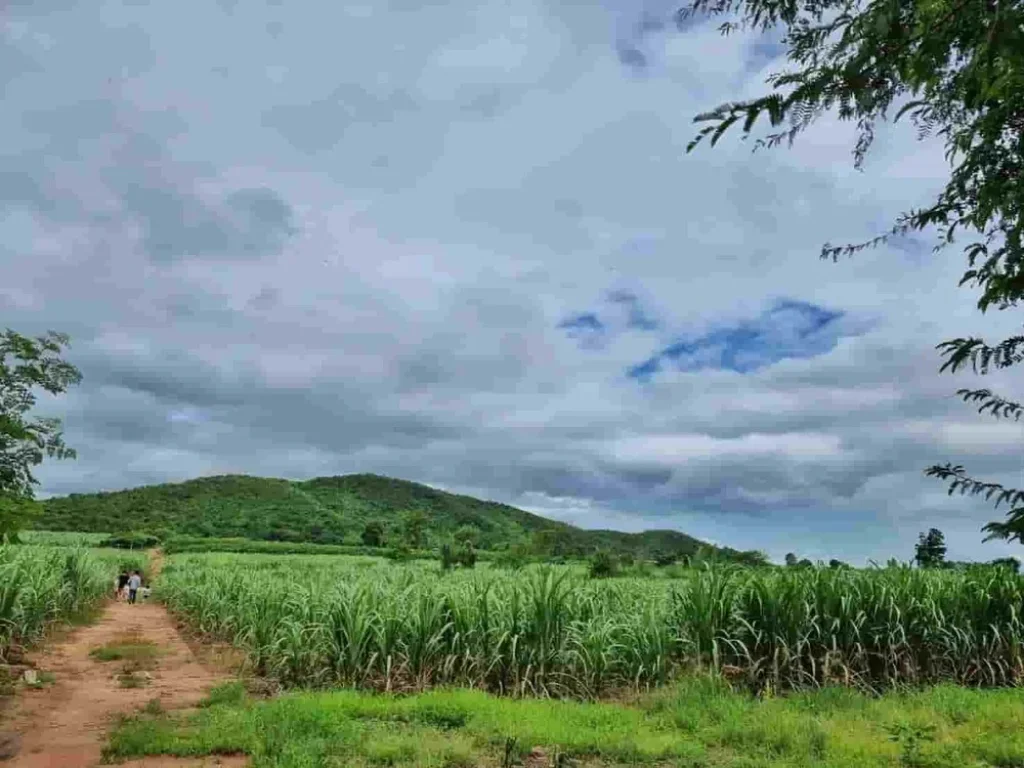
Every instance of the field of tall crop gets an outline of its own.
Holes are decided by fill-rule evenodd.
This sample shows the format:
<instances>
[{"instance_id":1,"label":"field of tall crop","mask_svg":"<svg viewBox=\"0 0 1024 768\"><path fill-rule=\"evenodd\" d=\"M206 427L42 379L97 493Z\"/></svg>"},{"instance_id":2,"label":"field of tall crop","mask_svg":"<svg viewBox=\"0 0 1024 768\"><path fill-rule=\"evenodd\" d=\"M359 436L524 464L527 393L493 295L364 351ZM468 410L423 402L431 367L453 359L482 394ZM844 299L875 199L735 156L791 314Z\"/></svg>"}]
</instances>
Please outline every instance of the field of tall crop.
<instances>
[{"instance_id":1,"label":"field of tall crop","mask_svg":"<svg viewBox=\"0 0 1024 768\"><path fill-rule=\"evenodd\" d=\"M295 686L343 685L388 690L419 689L440 684L475 687L498 693L593 697L617 688L647 689L695 668L713 668L754 689L811 687L838 683L878 690L900 684L951 682L974 685L1016 685L1024 679L1024 582L1009 570L995 568L964 573L893 568L871 570L699 568L676 580L623 579L591 580L572 568L536 567L513 573L489 569L443 573L432 563L397 564L369 558L186 553L170 558L157 589L169 606L201 632L244 648L255 672Z\"/></svg>"},{"instance_id":2,"label":"field of tall crop","mask_svg":"<svg viewBox=\"0 0 1024 768\"><path fill-rule=\"evenodd\" d=\"M113 579L119 567L130 565L141 567L145 559L144 555L127 555L123 552L56 546L10 545L0 547L0 661L5 660L12 646L29 644L38 639L53 622L81 617L111 593Z\"/></svg>"}]
</instances>

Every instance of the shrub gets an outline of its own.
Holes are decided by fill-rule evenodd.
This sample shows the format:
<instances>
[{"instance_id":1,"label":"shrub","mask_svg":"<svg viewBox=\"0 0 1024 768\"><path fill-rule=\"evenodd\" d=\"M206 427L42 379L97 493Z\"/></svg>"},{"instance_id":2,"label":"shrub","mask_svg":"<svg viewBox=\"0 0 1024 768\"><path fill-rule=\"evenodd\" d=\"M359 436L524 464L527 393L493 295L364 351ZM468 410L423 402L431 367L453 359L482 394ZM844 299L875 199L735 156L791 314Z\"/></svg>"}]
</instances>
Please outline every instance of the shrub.
<instances>
[{"instance_id":1,"label":"shrub","mask_svg":"<svg viewBox=\"0 0 1024 768\"><path fill-rule=\"evenodd\" d=\"M380 547L384 546L385 537L384 536L384 527L382 523L378 521L367 522L361 535L362 542L365 546L374 547Z\"/></svg>"},{"instance_id":2,"label":"shrub","mask_svg":"<svg viewBox=\"0 0 1024 768\"><path fill-rule=\"evenodd\" d=\"M162 540L154 534L141 532L132 532L128 533L113 535L99 542L97 546L110 548L131 549L146 549L154 547L160 544Z\"/></svg>"},{"instance_id":3,"label":"shrub","mask_svg":"<svg viewBox=\"0 0 1024 768\"><path fill-rule=\"evenodd\" d=\"M614 576L618 571L619 563L612 554L606 551L600 551L593 557L590 567L590 575L594 578L602 578Z\"/></svg>"}]
</instances>

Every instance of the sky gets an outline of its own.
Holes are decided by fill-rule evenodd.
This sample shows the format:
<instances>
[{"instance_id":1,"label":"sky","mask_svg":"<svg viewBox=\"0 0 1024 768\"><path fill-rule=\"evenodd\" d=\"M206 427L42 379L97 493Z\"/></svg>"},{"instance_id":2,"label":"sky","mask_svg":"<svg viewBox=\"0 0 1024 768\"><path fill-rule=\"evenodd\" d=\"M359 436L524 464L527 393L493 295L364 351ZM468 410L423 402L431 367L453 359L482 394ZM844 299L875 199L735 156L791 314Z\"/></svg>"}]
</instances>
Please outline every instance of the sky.
<instances>
[{"instance_id":1,"label":"sky","mask_svg":"<svg viewBox=\"0 0 1024 768\"><path fill-rule=\"evenodd\" d=\"M68 332L83 382L63 397L40 399L39 413L61 417L77 460L45 463L38 471L41 497L233 473L295 478L371 471L508 503L585 527L672 528L734 548L853 562L911 557L919 531L943 529L953 559L987 559L1020 553L1019 545L982 541L981 525L1001 516L982 500L954 496L922 470L949 460L993 481L1021 482L1023 426L979 415L955 397L957 387L986 385L1021 395L1014 380L940 374L937 342L974 333L996 339L1017 329L1011 312L979 314L974 291L956 286L965 264L959 247L935 254L930 232L834 263L818 259L821 244L869 239L905 209L928 203L948 173L940 144L917 141L912 126L883 127L862 172L853 169L851 127L827 116L790 149L755 152L735 135L687 155L694 116L723 102L758 95L785 60L776 38L745 33L721 37L714 22L673 23L674 4L659 1L430 3L134 2L13 1L0 13L0 78L5 96L0 131L0 322L23 333Z\"/></svg>"}]
</instances>

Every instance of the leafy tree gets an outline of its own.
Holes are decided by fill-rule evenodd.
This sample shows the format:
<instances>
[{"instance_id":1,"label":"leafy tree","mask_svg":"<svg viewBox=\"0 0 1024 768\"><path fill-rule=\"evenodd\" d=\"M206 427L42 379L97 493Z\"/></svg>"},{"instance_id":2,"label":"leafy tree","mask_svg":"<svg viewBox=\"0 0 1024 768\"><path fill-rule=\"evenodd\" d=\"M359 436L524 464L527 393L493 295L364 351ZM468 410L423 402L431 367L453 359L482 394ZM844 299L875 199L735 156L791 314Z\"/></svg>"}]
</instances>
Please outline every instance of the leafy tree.
<instances>
[{"instance_id":1,"label":"leafy tree","mask_svg":"<svg viewBox=\"0 0 1024 768\"><path fill-rule=\"evenodd\" d=\"M412 552L409 546L404 542L400 542L387 550L386 555L389 559L398 562L402 562L410 560L412 557Z\"/></svg>"},{"instance_id":2,"label":"leafy tree","mask_svg":"<svg viewBox=\"0 0 1024 768\"><path fill-rule=\"evenodd\" d=\"M462 545L456 552L458 563L465 568L474 568L477 560L477 555L475 549L470 545Z\"/></svg>"},{"instance_id":3,"label":"leafy tree","mask_svg":"<svg viewBox=\"0 0 1024 768\"><path fill-rule=\"evenodd\" d=\"M590 572L591 577L596 578L603 578L613 576L618 572L619 564L614 556L610 552L602 550L596 553L591 561Z\"/></svg>"},{"instance_id":4,"label":"leafy tree","mask_svg":"<svg viewBox=\"0 0 1024 768\"><path fill-rule=\"evenodd\" d=\"M43 336L30 338L8 329L0 334L0 541L10 539L35 516L38 508L32 502L34 486L38 483L31 470L48 456L55 458L74 458L75 452L64 444L60 419L33 417L28 416L36 401L35 389L39 388L51 394L60 394L81 380L81 374L74 366L61 359L60 355L69 342L68 336L51 331Z\"/></svg>"},{"instance_id":5,"label":"leafy tree","mask_svg":"<svg viewBox=\"0 0 1024 768\"><path fill-rule=\"evenodd\" d=\"M999 558L994 560L990 563L992 566L1009 568L1015 573L1019 573L1021 565L1021 561L1016 558L1012 557L1008 557L1004 558Z\"/></svg>"},{"instance_id":6,"label":"leafy tree","mask_svg":"<svg viewBox=\"0 0 1024 768\"><path fill-rule=\"evenodd\" d=\"M440 560L443 571L447 571L458 565L468 568L473 568L476 563L477 557L476 553L471 544L465 542L453 544L445 542L440 549Z\"/></svg>"},{"instance_id":7,"label":"leafy tree","mask_svg":"<svg viewBox=\"0 0 1024 768\"><path fill-rule=\"evenodd\" d=\"M145 549L157 546L161 543L161 539L154 534L145 532L131 532L127 533L111 536L101 541L98 546L111 548L130 549Z\"/></svg>"},{"instance_id":8,"label":"leafy tree","mask_svg":"<svg viewBox=\"0 0 1024 768\"><path fill-rule=\"evenodd\" d=\"M511 546L499 552L492 562L495 567L505 568L512 570L518 570L523 567L530 561L531 549L531 543L524 541L520 541L515 543Z\"/></svg>"},{"instance_id":9,"label":"leafy tree","mask_svg":"<svg viewBox=\"0 0 1024 768\"><path fill-rule=\"evenodd\" d=\"M380 547L384 546L384 525L379 521L368 521L365 525L361 535L361 539L364 545L371 547Z\"/></svg>"},{"instance_id":10,"label":"leafy tree","mask_svg":"<svg viewBox=\"0 0 1024 768\"><path fill-rule=\"evenodd\" d=\"M738 551L727 548L722 549L722 559L728 562L733 562L741 565L758 567L767 565L770 562L768 557L764 552L757 550Z\"/></svg>"},{"instance_id":11,"label":"leafy tree","mask_svg":"<svg viewBox=\"0 0 1024 768\"><path fill-rule=\"evenodd\" d=\"M947 184L930 205L901 213L888 230L865 242L838 246L823 244L821 257L834 260L930 227L937 231L936 251L952 244L958 232L966 235L963 248L968 266L960 282L980 289L979 310L1010 310L1024 297L1024 4L1011 0L694 0L679 12L680 22L700 13L729 17L720 28L724 34L739 28L782 31L790 69L769 77L770 92L756 98L724 104L694 119L705 124L688 147L688 152L706 138L712 146L737 123L747 139L758 120L765 115L772 128L754 143L755 148L792 144L799 134L829 112L856 124L857 139L853 148L853 165L861 169L879 122L908 115L921 139L933 134L944 141L950 172ZM1024 541L1024 491L970 477L963 466L948 463L927 468L926 474L949 482L949 493L983 495L1009 507L1005 520L986 524L987 537ZM954 372L968 365L980 375L1024 362L1024 335L1016 335L991 344L980 338L957 338L937 345L945 361L940 370ZM957 390L962 400L995 417L1019 419L1024 407L985 388Z\"/></svg>"},{"instance_id":12,"label":"leafy tree","mask_svg":"<svg viewBox=\"0 0 1024 768\"><path fill-rule=\"evenodd\" d=\"M788 567L794 567L798 564L798 560L797 556L793 553L787 553L785 556L785 565Z\"/></svg>"},{"instance_id":13,"label":"leafy tree","mask_svg":"<svg viewBox=\"0 0 1024 768\"><path fill-rule=\"evenodd\" d=\"M946 547L943 533L939 529L932 528L926 533L920 533L918 543L915 548L915 560L921 568L934 568L941 567L945 561Z\"/></svg>"},{"instance_id":14,"label":"leafy tree","mask_svg":"<svg viewBox=\"0 0 1024 768\"><path fill-rule=\"evenodd\" d=\"M411 549L419 549L423 546L424 529L428 521L426 514L421 510L415 509L406 512L403 518L403 531L406 542Z\"/></svg>"},{"instance_id":15,"label":"leafy tree","mask_svg":"<svg viewBox=\"0 0 1024 768\"><path fill-rule=\"evenodd\" d=\"M480 529L472 525L463 525L457 529L453 535L453 540L460 546L472 548L478 546L480 535Z\"/></svg>"},{"instance_id":16,"label":"leafy tree","mask_svg":"<svg viewBox=\"0 0 1024 768\"><path fill-rule=\"evenodd\" d=\"M849 565L846 563L837 559L830 559L828 565L830 569L836 570L840 569L849 568Z\"/></svg>"},{"instance_id":17,"label":"leafy tree","mask_svg":"<svg viewBox=\"0 0 1024 768\"><path fill-rule=\"evenodd\" d=\"M667 567L674 564L679 560L678 556L670 552L660 552L655 555L654 560L656 566L661 567Z\"/></svg>"},{"instance_id":18,"label":"leafy tree","mask_svg":"<svg viewBox=\"0 0 1024 768\"><path fill-rule=\"evenodd\" d=\"M24 496L0 493L0 544L9 541L18 541L18 532L29 526L40 515L40 506L34 499Z\"/></svg>"},{"instance_id":19,"label":"leafy tree","mask_svg":"<svg viewBox=\"0 0 1024 768\"><path fill-rule=\"evenodd\" d=\"M566 531L558 529L540 529L533 534L533 553L542 557L563 557L571 553L574 547L571 535Z\"/></svg>"},{"instance_id":20,"label":"leafy tree","mask_svg":"<svg viewBox=\"0 0 1024 768\"><path fill-rule=\"evenodd\" d=\"M439 554L442 571L446 572L452 569L456 562L456 557L452 545L448 543L445 543L441 546Z\"/></svg>"}]
</instances>

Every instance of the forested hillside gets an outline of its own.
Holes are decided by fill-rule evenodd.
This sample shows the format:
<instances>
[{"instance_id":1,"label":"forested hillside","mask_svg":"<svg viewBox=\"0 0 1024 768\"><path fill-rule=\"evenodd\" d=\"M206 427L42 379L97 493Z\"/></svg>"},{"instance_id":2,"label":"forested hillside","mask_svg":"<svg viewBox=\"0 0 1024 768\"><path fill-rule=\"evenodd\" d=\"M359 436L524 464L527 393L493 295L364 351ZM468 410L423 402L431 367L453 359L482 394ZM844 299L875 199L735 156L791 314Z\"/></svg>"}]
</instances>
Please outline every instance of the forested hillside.
<instances>
[{"instance_id":1,"label":"forested hillside","mask_svg":"<svg viewBox=\"0 0 1024 768\"><path fill-rule=\"evenodd\" d=\"M385 543L402 537L404 521L410 512L423 513L424 545L438 544L467 526L476 529L477 547L497 550L529 540L541 540L553 554L589 554L598 549L651 557L661 554L685 555L694 553L703 543L680 532L665 530L633 534L601 530L586 530L535 515L515 507L440 491L417 483L367 474L318 478L302 482L238 475L201 478L181 483L148 486L109 493L79 494L45 500L37 529L109 532L143 531L165 535L175 534L330 544L359 543L368 524L380 523Z\"/></svg>"}]
</instances>

